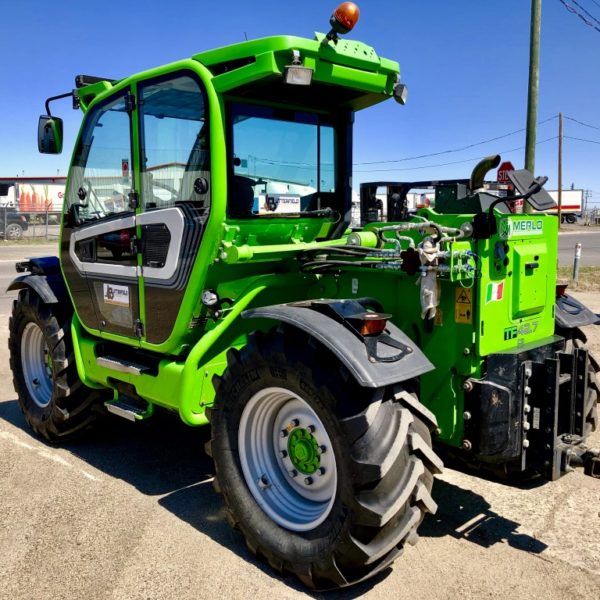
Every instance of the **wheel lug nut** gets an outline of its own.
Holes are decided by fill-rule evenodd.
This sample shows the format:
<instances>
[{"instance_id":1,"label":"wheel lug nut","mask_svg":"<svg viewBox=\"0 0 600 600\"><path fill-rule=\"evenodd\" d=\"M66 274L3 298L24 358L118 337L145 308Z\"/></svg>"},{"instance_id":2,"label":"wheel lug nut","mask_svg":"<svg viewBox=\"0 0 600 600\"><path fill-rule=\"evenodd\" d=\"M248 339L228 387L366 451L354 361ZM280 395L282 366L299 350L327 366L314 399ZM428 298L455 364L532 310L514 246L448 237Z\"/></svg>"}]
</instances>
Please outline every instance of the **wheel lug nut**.
<instances>
[{"instance_id":1,"label":"wheel lug nut","mask_svg":"<svg viewBox=\"0 0 600 600\"><path fill-rule=\"evenodd\" d=\"M289 471L289 473L290 477L295 478L298 474L297 470L293 469Z\"/></svg>"},{"instance_id":2,"label":"wheel lug nut","mask_svg":"<svg viewBox=\"0 0 600 600\"><path fill-rule=\"evenodd\" d=\"M288 433L287 429L282 429L280 435L280 437L284 438L288 436Z\"/></svg>"},{"instance_id":3,"label":"wheel lug nut","mask_svg":"<svg viewBox=\"0 0 600 600\"><path fill-rule=\"evenodd\" d=\"M307 477L304 479L304 483L307 485L312 485L313 481L313 478L311 477Z\"/></svg>"},{"instance_id":4,"label":"wheel lug nut","mask_svg":"<svg viewBox=\"0 0 600 600\"><path fill-rule=\"evenodd\" d=\"M325 453L327 449L326 446L322 445L318 448L320 454L321 454Z\"/></svg>"},{"instance_id":5,"label":"wheel lug nut","mask_svg":"<svg viewBox=\"0 0 600 600\"><path fill-rule=\"evenodd\" d=\"M325 472L326 472L324 467L320 467L317 471L317 474L321 476L325 474Z\"/></svg>"},{"instance_id":6,"label":"wheel lug nut","mask_svg":"<svg viewBox=\"0 0 600 600\"><path fill-rule=\"evenodd\" d=\"M286 458L288 455L287 451L283 450L281 450L279 454L281 458Z\"/></svg>"},{"instance_id":7,"label":"wheel lug nut","mask_svg":"<svg viewBox=\"0 0 600 600\"><path fill-rule=\"evenodd\" d=\"M316 429L317 428L313 425L309 425L307 428L307 431L312 434Z\"/></svg>"},{"instance_id":8,"label":"wheel lug nut","mask_svg":"<svg viewBox=\"0 0 600 600\"><path fill-rule=\"evenodd\" d=\"M300 423L299 419L296 418L291 420L291 425L294 427L298 427Z\"/></svg>"}]
</instances>

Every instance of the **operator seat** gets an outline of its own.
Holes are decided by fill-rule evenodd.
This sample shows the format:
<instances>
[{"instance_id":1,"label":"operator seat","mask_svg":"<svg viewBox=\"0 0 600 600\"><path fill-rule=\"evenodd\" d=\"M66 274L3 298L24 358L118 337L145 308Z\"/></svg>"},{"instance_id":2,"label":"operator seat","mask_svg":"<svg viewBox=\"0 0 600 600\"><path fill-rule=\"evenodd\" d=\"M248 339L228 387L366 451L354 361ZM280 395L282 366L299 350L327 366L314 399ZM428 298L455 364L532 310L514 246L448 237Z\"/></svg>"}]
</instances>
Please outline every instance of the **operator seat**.
<instances>
[{"instance_id":1,"label":"operator seat","mask_svg":"<svg viewBox=\"0 0 600 600\"><path fill-rule=\"evenodd\" d=\"M254 190L255 180L244 176L234 175L232 189L229 196L228 207L228 215L235 218L251 217L254 204Z\"/></svg>"}]
</instances>

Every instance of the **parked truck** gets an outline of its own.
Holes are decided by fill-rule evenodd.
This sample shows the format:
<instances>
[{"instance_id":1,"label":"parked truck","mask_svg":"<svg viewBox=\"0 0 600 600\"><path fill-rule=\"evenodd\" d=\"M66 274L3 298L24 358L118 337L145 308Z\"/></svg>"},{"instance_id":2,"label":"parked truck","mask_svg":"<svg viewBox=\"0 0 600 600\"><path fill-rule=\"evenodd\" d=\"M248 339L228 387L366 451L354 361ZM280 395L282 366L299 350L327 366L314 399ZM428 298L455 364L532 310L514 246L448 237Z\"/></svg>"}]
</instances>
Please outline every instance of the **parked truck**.
<instances>
[{"instance_id":1,"label":"parked truck","mask_svg":"<svg viewBox=\"0 0 600 600\"><path fill-rule=\"evenodd\" d=\"M45 222L59 222L64 199L66 178L0 178L0 207L12 208L17 211L29 222L35 219Z\"/></svg>"},{"instance_id":2,"label":"parked truck","mask_svg":"<svg viewBox=\"0 0 600 600\"><path fill-rule=\"evenodd\" d=\"M407 101L397 62L380 57L372 46L341 37L355 25L359 8L347 1L333 12L330 31L311 38L277 36L234 44L119 80L78 75L74 92L63 93L84 111L65 193L59 257L34 258L17 264L19 274L9 289L19 290L10 319L10 362L21 408L32 429L54 444L86 432L108 412L135 422L160 416L156 406L177 413L187 425L211 427L207 452L214 459L215 489L222 494L228 522L243 535L249 548L278 571L292 573L312 589L349 586L383 571L413 543L424 514L436 512L432 480L442 469L441 451L474 468L506 478L556 480L580 462L589 474L598 475L598 454L585 444L597 424L597 363L590 357L581 328L593 317L583 306L569 312L555 302L557 222L550 214L514 215L499 210L503 202L521 199L542 210L553 202L528 171L515 171L513 196L483 205L484 196L448 199L444 210L424 208L351 231L352 132L355 113L386 100ZM62 150L62 121L48 110L38 125L40 151L53 154ZM284 211L267 197L288 186L292 200ZM159 165L171 165L164 174L156 176Z\"/></svg>"},{"instance_id":3,"label":"parked truck","mask_svg":"<svg viewBox=\"0 0 600 600\"><path fill-rule=\"evenodd\" d=\"M583 202L584 190L580 189L570 189L568 190L562 190L561 195L561 220L570 224L575 224L582 215L583 209ZM558 191L549 190L549 194L555 202L555 206L547 209L547 212L553 214L558 214Z\"/></svg>"}]
</instances>

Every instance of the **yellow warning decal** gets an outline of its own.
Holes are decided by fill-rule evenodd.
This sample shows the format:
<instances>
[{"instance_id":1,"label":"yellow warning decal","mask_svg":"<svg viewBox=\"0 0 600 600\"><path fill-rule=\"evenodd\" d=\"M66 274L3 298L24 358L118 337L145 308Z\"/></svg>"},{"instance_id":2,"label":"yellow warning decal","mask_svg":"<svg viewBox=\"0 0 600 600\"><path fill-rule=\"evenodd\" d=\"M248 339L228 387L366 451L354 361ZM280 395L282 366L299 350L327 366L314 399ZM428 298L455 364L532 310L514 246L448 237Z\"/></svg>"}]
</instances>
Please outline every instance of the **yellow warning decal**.
<instances>
[{"instance_id":1,"label":"yellow warning decal","mask_svg":"<svg viewBox=\"0 0 600 600\"><path fill-rule=\"evenodd\" d=\"M472 289L459 287L455 289L455 323L472 324Z\"/></svg>"},{"instance_id":2,"label":"yellow warning decal","mask_svg":"<svg viewBox=\"0 0 600 600\"><path fill-rule=\"evenodd\" d=\"M442 310L438 307L436 310L436 313L434 319L434 325L437 326L443 326L443 314Z\"/></svg>"}]
</instances>

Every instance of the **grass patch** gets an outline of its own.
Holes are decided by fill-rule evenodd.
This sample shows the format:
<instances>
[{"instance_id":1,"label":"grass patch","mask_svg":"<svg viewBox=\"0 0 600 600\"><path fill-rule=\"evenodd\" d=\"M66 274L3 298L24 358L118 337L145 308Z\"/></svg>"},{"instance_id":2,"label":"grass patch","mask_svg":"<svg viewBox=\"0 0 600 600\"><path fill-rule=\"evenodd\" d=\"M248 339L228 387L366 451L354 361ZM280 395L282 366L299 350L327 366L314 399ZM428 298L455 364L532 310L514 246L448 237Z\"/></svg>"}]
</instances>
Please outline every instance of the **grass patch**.
<instances>
[{"instance_id":1,"label":"grass patch","mask_svg":"<svg viewBox=\"0 0 600 600\"><path fill-rule=\"evenodd\" d=\"M596 267L580 267L578 282L576 283L572 281L572 267L558 267L557 279L559 283L569 283L569 290L578 291L600 291L600 268Z\"/></svg>"}]
</instances>

